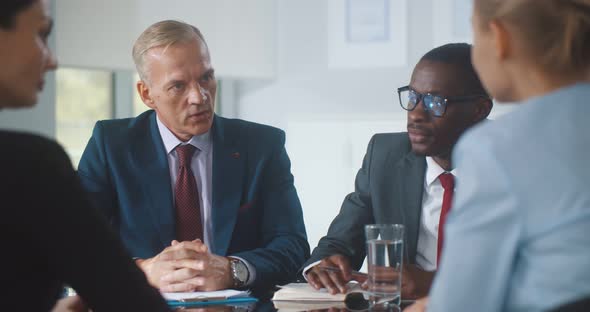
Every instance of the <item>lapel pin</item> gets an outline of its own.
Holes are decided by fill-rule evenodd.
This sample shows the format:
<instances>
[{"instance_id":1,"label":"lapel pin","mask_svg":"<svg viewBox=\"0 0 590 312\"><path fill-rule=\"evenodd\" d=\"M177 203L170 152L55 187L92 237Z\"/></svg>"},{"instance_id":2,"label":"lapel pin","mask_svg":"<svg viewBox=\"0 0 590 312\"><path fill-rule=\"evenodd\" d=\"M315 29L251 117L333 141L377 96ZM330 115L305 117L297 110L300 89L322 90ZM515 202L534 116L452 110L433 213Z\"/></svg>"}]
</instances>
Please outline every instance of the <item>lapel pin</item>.
<instances>
[{"instance_id":1,"label":"lapel pin","mask_svg":"<svg viewBox=\"0 0 590 312\"><path fill-rule=\"evenodd\" d=\"M240 158L240 153L238 152L234 152L233 154L232 152L232 156L235 160L236 159Z\"/></svg>"}]
</instances>

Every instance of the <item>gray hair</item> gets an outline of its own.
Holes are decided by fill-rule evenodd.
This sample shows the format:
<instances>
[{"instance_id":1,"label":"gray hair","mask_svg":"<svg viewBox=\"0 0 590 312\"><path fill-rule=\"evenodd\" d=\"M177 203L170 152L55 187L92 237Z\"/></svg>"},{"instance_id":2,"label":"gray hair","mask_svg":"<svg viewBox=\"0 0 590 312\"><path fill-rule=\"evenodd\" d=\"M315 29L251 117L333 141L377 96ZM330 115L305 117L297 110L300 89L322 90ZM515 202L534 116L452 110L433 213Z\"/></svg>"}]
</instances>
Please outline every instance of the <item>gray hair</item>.
<instances>
[{"instance_id":1,"label":"gray hair","mask_svg":"<svg viewBox=\"0 0 590 312\"><path fill-rule=\"evenodd\" d=\"M207 47L205 40L198 28L189 24L180 21L172 20L164 20L151 25L138 37L133 46L132 55L137 71L141 79L145 81L146 79L146 72L144 66L144 56L146 52L153 48L163 46L165 50L170 46L179 42L189 42L193 40L198 39Z\"/></svg>"}]
</instances>

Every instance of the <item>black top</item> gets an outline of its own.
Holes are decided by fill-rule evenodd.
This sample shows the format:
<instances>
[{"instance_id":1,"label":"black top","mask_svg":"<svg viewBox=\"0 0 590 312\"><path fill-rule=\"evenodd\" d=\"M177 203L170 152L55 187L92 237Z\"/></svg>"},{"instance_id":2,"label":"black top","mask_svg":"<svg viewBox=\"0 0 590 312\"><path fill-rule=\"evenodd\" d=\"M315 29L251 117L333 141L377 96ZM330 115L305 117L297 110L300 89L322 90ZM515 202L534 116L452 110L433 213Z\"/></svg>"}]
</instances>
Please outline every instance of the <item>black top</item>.
<instances>
[{"instance_id":1,"label":"black top","mask_svg":"<svg viewBox=\"0 0 590 312\"><path fill-rule=\"evenodd\" d=\"M53 308L64 283L72 286L93 311L168 311L168 307L157 291L149 285L143 273L133 262L102 216L88 201L68 158L62 148L53 141L34 135L12 132L0 131L0 164L2 168L0 182L0 239L2 251L0 262L2 290L0 294L0 305L3 311L29 310L34 311L47 311Z\"/></svg>"}]
</instances>

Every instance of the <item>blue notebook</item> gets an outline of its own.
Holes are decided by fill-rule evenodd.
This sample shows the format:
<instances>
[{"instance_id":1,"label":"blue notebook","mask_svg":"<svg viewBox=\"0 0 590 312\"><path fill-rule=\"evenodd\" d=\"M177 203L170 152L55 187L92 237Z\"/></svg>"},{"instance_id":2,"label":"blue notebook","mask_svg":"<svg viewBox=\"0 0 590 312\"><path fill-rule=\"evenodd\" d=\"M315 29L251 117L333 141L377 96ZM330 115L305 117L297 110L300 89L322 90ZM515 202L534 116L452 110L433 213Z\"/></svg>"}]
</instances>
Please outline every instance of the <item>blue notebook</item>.
<instances>
[{"instance_id":1,"label":"blue notebook","mask_svg":"<svg viewBox=\"0 0 590 312\"><path fill-rule=\"evenodd\" d=\"M187 307L214 305L235 305L250 304L258 301L257 299L249 296L249 292L229 289L228 290L224 290L208 292L195 292L173 293L164 293L162 294L167 301L168 305L172 307L178 307L182 306Z\"/></svg>"}]
</instances>

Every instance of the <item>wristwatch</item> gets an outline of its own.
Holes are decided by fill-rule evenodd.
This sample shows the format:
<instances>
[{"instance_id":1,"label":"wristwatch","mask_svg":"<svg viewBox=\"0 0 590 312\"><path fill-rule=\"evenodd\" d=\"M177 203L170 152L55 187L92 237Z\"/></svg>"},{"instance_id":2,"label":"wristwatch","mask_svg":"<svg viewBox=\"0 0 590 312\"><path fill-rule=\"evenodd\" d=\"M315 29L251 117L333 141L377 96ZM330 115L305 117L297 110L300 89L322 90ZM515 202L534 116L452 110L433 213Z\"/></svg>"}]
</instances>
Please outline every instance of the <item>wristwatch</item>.
<instances>
[{"instance_id":1,"label":"wristwatch","mask_svg":"<svg viewBox=\"0 0 590 312\"><path fill-rule=\"evenodd\" d=\"M232 258L230 257L229 259L230 263L232 276L235 288L240 288L244 287L249 277L249 272L247 266L240 260L236 258Z\"/></svg>"}]
</instances>

